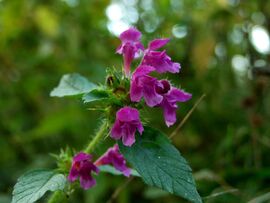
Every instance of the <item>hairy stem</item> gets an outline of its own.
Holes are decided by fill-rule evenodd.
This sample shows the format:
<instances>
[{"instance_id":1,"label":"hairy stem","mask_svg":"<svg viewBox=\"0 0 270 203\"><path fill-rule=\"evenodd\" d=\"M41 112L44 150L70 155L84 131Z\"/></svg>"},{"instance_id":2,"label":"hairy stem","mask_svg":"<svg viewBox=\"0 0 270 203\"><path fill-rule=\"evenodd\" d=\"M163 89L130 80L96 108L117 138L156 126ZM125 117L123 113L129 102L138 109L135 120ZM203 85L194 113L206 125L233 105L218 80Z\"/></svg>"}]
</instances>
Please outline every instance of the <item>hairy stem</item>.
<instances>
[{"instance_id":1,"label":"hairy stem","mask_svg":"<svg viewBox=\"0 0 270 203\"><path fill-rule=\"evenodd\" d=\"M101 140L104 136L105 132L106 134L107 128L107 123L108 122L104 121L97 132L95 136L84 151L87 153L92 153L96 146Z\"/></svg>"}]
</instances>

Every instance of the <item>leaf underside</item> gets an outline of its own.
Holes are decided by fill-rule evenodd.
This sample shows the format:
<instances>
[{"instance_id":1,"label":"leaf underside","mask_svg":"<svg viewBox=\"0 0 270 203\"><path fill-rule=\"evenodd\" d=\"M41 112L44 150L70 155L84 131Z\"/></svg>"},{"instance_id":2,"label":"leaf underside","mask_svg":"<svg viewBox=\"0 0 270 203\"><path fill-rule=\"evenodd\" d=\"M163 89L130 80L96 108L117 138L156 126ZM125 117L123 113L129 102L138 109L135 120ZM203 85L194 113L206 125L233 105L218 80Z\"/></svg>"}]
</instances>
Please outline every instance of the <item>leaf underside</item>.
<instances>
[{"instance_id":1,"label":"leaf underside","mask_svg":"<svg viewBox=\"0 0 270 203\"><path fill-rule=\"evenodd\" d=\"M39 170L35 170L28 172L19 178L18 181L14 187L13 193L12 203L32 203L36 201L42 197L47 191L50 191L63 190L65 186L66 182L66 178L65 176L61 174L57 174L50 170L45 170L41 169Z\"/></svg>"},{"instance_id":2,"label":"leaf underside","mask_svg":"<svg viewBox=\"0 0 270 203\"><path fill-rule=\"evenodd\" d=\"M97 87L96 85L90 82L84 77L79 74L75 73L71 73L73 74L67 74L63 75L57 87L52 90L50 94L50 96L62 97L67 96L71 96L83 94L89 92Z\"/></svg>"}]
</instances>

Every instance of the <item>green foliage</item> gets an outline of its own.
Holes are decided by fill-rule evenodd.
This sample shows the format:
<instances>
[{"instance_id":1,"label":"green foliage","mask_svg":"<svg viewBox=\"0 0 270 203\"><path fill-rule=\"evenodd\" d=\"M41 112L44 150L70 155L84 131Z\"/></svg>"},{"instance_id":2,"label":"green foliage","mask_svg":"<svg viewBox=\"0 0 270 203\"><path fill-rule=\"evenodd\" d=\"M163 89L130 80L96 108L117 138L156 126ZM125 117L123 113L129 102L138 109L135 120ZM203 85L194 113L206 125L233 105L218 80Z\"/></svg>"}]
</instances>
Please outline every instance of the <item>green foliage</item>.
<instances>
[{"instance_id":1,"label":"green foliage","mask_svg":"<svg viewBox=\"0 0 270 203\"><path fill-rule=\"evenodd\" d=\"M121 151L125 157L133 166L139 173L146 184L160 188L176 195L178 195L193 202L202 202L199 194L196 189L195 183L192 176L192 171L190 167L186 161L181 155L177 149L172 145L166 136L159 131L153 129L149 127L145 127L144 131L142 135L137 135L135 144L130 147L124 146L121 141L118 142Z\"/></svg>"},{"instance_id":2,"label":"green foliage","mask_svg":"<svg viewBox=\"0 0 270 203\"><path fill-rule=\"evenodd\" d=\"M96 88L96 85L90 82L79 74L75 73L71 74L67 74L63 76L62 77L58 86L51 91L50 96L55 96L59 97L70 96L78 95L90 92L91 91Z\"/></svg>"},{"instance_id":3,"label":"green foliage","mask_svg":"<svg viewBox=\"0 0 270 203\"><path fill-rule=\"evenodd\" d=\"M57 174L53 171L49 170L43 170L39 169L41 170L35 170L28 172L20 177L14 188L13 193L12 203L32 203L36 201L42 197L47 191L53 191L62 190L65 188L66 182L66 178L65 176L61 174Z\"/></svg>"}]
</instances>

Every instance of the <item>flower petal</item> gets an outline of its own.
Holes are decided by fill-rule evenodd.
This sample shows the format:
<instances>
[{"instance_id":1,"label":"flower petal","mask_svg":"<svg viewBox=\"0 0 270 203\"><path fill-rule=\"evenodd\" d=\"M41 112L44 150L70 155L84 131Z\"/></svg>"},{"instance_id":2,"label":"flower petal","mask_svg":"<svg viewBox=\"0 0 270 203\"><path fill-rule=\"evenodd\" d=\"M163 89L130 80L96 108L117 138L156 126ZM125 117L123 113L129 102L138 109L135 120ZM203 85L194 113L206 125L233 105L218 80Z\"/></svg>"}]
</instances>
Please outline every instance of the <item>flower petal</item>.
<instances>
[{"instance_id":1,"label":"flower petal","mask_svg":"<svg viewBox=\"0 0 270 203\"><path fill-rule=\"evenodd\" d=\"M171 85L169 81L167 80L162 80L158 81L158 82L155 88L157 93L162 95L167 93L171 89Z\"/></svg>"},{"instance_id":2,"label":"flower petal","mask_svg":"<svg viewBox=\"0 0 270 203\"><path fill-rule=\"evenodd\" d=\"M121 108L117 113L116 115L116 119L117 119L122 122L127 122L139 120L139 113L137 109L126 106L126 107Z\"/></svg>"},{"instance_id":3,"label":"flower petal","mask_svg":"<svg viewBox=\"0 0 270 203\"><path fill-rule=\"evenodd\" d=\"M141 99L143 95L143 89L142 87L138 85L136 80L134 80L131 82L130 93L130 98L132 102L139 102Z\"/></svg>"},{"instance_id":4,"label":"flower petal","mask_svg":"<svg viewBox=\"0 0 270 203\"><path fill-rule=\"evenodd\" d=\"M80 184L82 188L86 190L92 187L96 184L96 180L91 177L91 175L84 175L80 177Z\"/></svg>"},{"instance_id":5,"label":"flower petal","mask_svg":"<svg viewBox=\"0 0 270 203\"><path fill-rule=\"evenodd\" d=\"M139 102L141 100L142 96L144 96L146 104L151 107L156 106L156 105L161 103L162 99L162 96L158 95L156 92L156 88L155 88L158 82L158 80L157 79L147 75L156 69L153 66L141 65L135 71L132 76L132 79L130 91L130 95L131 101L135 102ZM163 88L162 84L161 85Z\"/></svg>"},{"instance_id":6,"label":"flower petal","mask_svg":"<svg viewBox=\"0 0 270 203\"><path fill-rule=\"evenodd\" d=\"M140 65L134 72L132 76L132 80L134 80L139 77L142 76L148 75L150 73L156 70L155 69L155 68L151 66L145 65Z\"/></svg>"},{"instance_id":7,"label":"flower petal","mask_svg":"<svg viewBox=\"0 0 270 203\"><path fill-rule=\"evenodd\" d=\"M175 123L176 121L176 112L177 108L172 106L166 101L163 104L163 112L166 125L169 127Z\"/></svg>"},{"instance_id":8,"label":"flower petal","mask_svg":"<svg viewBox=\"0 0 270 203\"><path fill-rule=\"evenodd\" d=\"M70 182L73 182L78 178L79 174L78 170L77 170L73 167L71 167L69 174L67 178Z\"/></svg>"},{"instance_id":9,"label":"flower petal","mask_svg":"<svg viewBox=\"0 0 270 203\"><path fill-rule=\"evenodd\" d=\"M122 136L122 130L120 121L116 120L112 128L111 133L111 137L117 140L121 138Z\"/></svg>"},{"instance_id":10,"label":"flower petal","mask_svg":"<svg viewBox=\"0 0 270 203\"><path fill-rule=\"evenodd\" d=\"M135 131L133 135L132 133L127 135L122 136L122 141L125 146L132 146L135 142Z\"/></svg>"},{"instance_id":11,"label":"flower petal","mask_svg":"<svg viewBox=\"0 0 270 203\"><path fill-rule=\"evenodd\" d=\"M150 42L148 48L148 49L152 50L156 50L162 47L167 44L170 40L169 38L162 38L160 39L156 39Z\"/></svg>"},{"instance_id":12,"label":"flower petal","mask_svg":"<svg viewBox=\"0 0 270 203\"><path fill-rule=\"evenodd\" d=\"M168 101L168 102L172 103L179 102L185 102L189 100L189 98L190 100L192 96L191 94L179 89L173 87L168 93L166 97Z\"/></svg>"},{"instance_id":13,"label":"flower petal","mask_svg":"<svg viewBox=\"0 0 270 203\"><path fill-rule=\"evenodd\" d=\"M87 160L91 160L92 158L93 157L89 154L87 154L83 152L80 152L76 154L73 159L74 162L84 161Z\"/></svg>"},{"instance_id":14,"label":"flower petal","mask_svg":"<svg viewBox=\"0 0 270 203\"><path fill-rule=\"evenodd\" d=\"M122 42L132 41L135 42L140 40L141 36L141 34L136 28L133 27L129 28L129 29L125 31L120 34L120 38Z\"/></svg>"},{"instance_id":15,"label":"flower petal","mask_svg":"<svg viewBox=\"0 0 270 203\"><path fill-rule=\"evenodd\" d=\"M180 65L181 64L172 62L170 57L166 54L166 51L159 52L157 51L148 51L144 56L142 63L144 65L153 66L156 70L156 71L160 73L169 72L174 73L178 73L180 69Z\"/></svg>"},{"instance_id":16,"label":"flower petal","mask_svg":"<svg viewBox=\"0 0 270 203\"><path fill-rule=\"evenodd\" d=\"M150 77L148 76L149 77L144 77L141 82L144 84L143 91L144 98L146 103L149 107L153 107L161 103L163 99L163 97L161 95L157 94L156 89L155 87L158 82L159 81L155 78Z\"/></svg>"}]
</instances>

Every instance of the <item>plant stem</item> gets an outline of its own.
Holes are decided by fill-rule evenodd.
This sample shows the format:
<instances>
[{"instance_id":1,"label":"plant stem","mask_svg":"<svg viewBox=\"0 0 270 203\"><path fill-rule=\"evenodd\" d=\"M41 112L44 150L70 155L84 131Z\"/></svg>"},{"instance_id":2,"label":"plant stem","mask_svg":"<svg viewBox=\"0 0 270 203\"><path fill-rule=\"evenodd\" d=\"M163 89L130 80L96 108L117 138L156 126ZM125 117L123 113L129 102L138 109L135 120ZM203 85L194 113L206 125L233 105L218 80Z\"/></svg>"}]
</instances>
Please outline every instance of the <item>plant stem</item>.
<instances>
[{"instance_id":1,"label":"plant stem","mask_svg":"<svg viewBox=\"0 0 270 203\"><path fill-rule=\"evenodd\" d=\"M206 95L207 94L203 94L196 102L193 106L185 116L178 126L176 128L171 134L169 137L171 139L176 135L181 128L191 115L196 108L204 98Z\"/></svg>"},{"instance_id":2,"label":"plant stem","mask_svg":"<svg viewBox=\"0 0 270 203\"><path fill-rule=\"evenodd\" d=\"M84 151L87 153L92 153L96 146L103 137L107 129L107 123L108 122L104 121L97 132L95 136Z\"/></svg>"}]
</instances>

